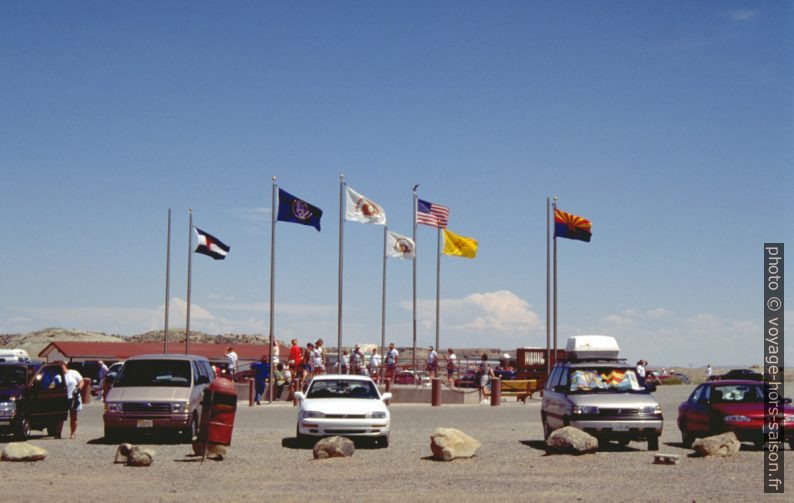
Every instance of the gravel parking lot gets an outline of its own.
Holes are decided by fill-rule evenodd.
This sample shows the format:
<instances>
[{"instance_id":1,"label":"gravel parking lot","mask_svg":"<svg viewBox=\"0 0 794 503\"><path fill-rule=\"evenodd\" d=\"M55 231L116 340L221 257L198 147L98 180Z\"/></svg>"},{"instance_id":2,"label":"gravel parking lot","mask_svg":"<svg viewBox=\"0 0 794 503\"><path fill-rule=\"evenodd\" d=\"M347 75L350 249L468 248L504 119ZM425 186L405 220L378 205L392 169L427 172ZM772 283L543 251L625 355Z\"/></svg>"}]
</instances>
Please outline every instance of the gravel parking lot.
<instances>
[{"instance_id":1,"label":"gravel parking lot","mask_svg":"<svg viewBox=\"0 0 794 503\"><path fill-rule=\"evenodd\" d=\"M703 459L687 457L692 451L680 447L680 436L675 423L678 404L689 395L694 386L666 386L655 393L662 405L666 423L658 452L682 455L678 466L654 465L644 443L633 443L626 447L584 456L546 456L543 448L539 398L524 404L506 400L501 407L465 405L435 407L413 404L393 404L391 446L385 450L360 446L352 458L314 461L310 449L294 447L296 411L289 403L251 408L240 402L231 449L226 460L199 462L191 454L190 446L143 439L136 442L156 450L155 464L145 469L112 464L116 445L103 442L101 405L94 401L81 412L77 440L34 437L31 442L49 451L47 460L37 463L1 463L5 501L25 501L49 499L93 501L228 501L466 501L486 498L491 501L635 501L792 501L786 498L763 495L763 454L746 444L737 457L729 459ZM438 426L456 427L479 439L483 445L475 458L444 463L430 460L429 436ZM786 448L786 479L794 485L794 458Z\"/></svg>"}]
</instances>

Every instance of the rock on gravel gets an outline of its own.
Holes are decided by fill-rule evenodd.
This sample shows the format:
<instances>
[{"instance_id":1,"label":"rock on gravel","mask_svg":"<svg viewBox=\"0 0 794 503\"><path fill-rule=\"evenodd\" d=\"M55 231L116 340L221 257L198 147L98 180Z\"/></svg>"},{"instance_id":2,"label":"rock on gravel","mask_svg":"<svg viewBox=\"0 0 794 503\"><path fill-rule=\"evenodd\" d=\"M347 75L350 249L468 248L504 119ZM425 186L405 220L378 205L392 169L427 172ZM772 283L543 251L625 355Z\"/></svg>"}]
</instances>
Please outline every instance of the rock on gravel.
<instances>
[{"instance_id":1,"label":"rock on gravel","mask_svg":"<svg viewBox=\"0 0 794 503\"><path fill-rule=\"evenodd\" d=\"M128 460L131 451L134 445L127 443L122 443L117 448L114 460L114 464L126 464Z\"/></svg>"},{"instance_id":2,"label":"rock on gravel","mask_svg":"<svg viewBox=\"0 0 794 503\"><path fill-rule=\"evenodd\" d=\"M21 462L26 461L40 461L45 459L47 455L47 450L26 442L15 442L7 445L4 449L1 456L3 461L17 461Z\"/></svg>"},{"instance_id":3,"label":"rock on gravel","mask_svg":"<svg viewBox=\"0 0 794 503\"><path fill-rule=\"evenodd\" d=\"M734 456L739 452L741 445L734 432L727 432L722 434L698 439L694 442L692 447L699 455L709 457L729 457Z\"/></svg>"},{"instance_id":4,"label":"rock on gravel","mask_svg":"<svg viewBox=\"0 0 794 503\"><path fill-rule=\"evenodd\" d=\"M437 428L431 436L431 449L435 459L443 461L450 461L457 458L471 458L482 445L478 440L455 428Z\"/></svg>"},{"instance_id":5,"label":"rock on gravel","mask_svg":"<svg viewBox=\"0 0 794 503\"><path fill-rule=\"evenodd\" d=\"M313 454L315 459L322 459L336 457L351 457L355 450L354 444L350 439L339 436L334 436L319 440L315 445L313 449Z\"/></svg>"},{"instance_id":6,"label":"rock on gravel","mask_svg":"<svg viewBox=\"0 0 794 503\"><path fill-rule=\"evenodd\" d=\"M138 446L133 446L129 454L127 462L127 466L150 466L154 460L155 451L151 449L145 449Z\"/></svg>"},{"instance_id":7,"label":"rock on gravel","mask_svg":"<svg viewBox=\"0 0 794 503\"><path fill-rule=\"evenodd\" d=\"M597 438L577 428L570 426L566 426L552 432L546 442L546 446L547 452L551 453L566 454L564 453L577 454L594 453L598 448L598 442Z\"/></svg>"}]
</instances>

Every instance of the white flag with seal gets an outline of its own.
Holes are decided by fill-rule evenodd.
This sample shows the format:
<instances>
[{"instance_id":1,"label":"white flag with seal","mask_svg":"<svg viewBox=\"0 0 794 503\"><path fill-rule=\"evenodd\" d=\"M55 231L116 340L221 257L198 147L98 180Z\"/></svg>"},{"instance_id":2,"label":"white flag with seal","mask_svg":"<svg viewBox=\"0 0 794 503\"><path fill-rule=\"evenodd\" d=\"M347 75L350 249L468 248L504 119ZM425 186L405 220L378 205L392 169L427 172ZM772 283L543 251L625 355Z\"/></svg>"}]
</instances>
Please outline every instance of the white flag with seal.
<instances>
[{"instance_id":1,"label":"white flag with seal","mask_svg":"<svg viewBox=\"0 0 794 503\"><path fill-rule=\"evenodd\" d=\"M378 204L363 196L347 186L346 189L346 212L345 219L349 221L385 225L387 222L385 212Z\"/></svg>"},{"instance_id":2,"label":"white flag with seal","mask_svg":"<svg viewBox=\"0 0 794 503\"><path fill-rule=\"evenodd\" d=\"M394 232L388 231L387 233L386 254L390 257L400 258L409 260L415 258L415 244L412 239Z\"/></svg>"}]
</instances>

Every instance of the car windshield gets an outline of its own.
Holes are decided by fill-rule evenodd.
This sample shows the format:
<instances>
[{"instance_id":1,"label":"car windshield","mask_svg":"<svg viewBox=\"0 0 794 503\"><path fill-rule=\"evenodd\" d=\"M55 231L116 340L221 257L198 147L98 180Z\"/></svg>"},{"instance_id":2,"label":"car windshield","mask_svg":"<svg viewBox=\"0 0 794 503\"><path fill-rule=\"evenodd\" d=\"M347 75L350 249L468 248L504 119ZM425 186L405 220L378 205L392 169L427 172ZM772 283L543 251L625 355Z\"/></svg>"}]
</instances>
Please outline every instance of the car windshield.
<instances>
[{"instance_id":1,"label":"car windshield","mask_svg":"<svg viewBox=\"0 0 794 503\"><path fill-rule=\"evenodd\" d=\"M351 398L375 399L380 398L374 384L370 381L339 379L337 380L314 380L307 392L307 398Z\"/></svg>"},{"instance_id":2,"label":"car windshield","mask_svg":"<svg viewBox=\"0 0 794 503\"><path fill-rule=\"evenodd\" d=\"M629 368L592 367L594 368L572 368L569 375L569 390L572 392L579 392L584 393L593 392L616 391L645 391L644 387L641 386L634 370Z\"/></svg>"},{"instance_id":3,"label":"car windshield","mask_svg":"<svg viewBox=\"0 0 794 503\"><path fill-rule=\"evenodd\" d=\"M129 361L124 364L113 386L118 387L147 387L152 386L175 387L190 387L191 375L190 361L184 360L138 360L136 361Z\"/></svg>"},{"instance_id":4,"label":"car windshield","mask_svg":"<svg viewBox=\"0 0 794 503\"><path fill-rule=\"evenodd\" d=\"M765 401L761 385L745 384L735 384L733 385L725 385L713 386L711 393L711 401L714 403L724 403L743 402L748 403Z\"/></svg>"},{"instance_id":5,"label":"car windshield","mask_svg":"<svg viewBox=\"0 0 794 503\"><path fill-rule=\"evenodd\" d=\"M2 365L0 368L0 386L6 387L24 385L26 381L26 377L27 373L24 367Z\"/></svg>"}]
</instances>

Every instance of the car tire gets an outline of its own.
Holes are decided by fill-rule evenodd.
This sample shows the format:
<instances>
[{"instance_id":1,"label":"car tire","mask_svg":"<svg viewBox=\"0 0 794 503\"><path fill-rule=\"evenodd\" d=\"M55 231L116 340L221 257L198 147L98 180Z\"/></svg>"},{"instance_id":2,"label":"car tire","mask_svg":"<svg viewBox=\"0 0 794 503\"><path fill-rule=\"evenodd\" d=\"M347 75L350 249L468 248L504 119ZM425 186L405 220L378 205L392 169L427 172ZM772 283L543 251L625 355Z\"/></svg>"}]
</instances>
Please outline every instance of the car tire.
<instances>
[{"instance_id":1,"label":"car tire","mask_svg":"<svg viewBox=\"0 0 794 503\"><path fill-rule=\"evenodd\" d=\"M28 418L22 417L19 422L16 428L15 435L16 439L20 441L25 441L29 437L31 428Z\"/></svg>"},{"instance_id":2,"label":"car tire","mask_svg":"<svg viewBox=\"0 0 794 503\"><path fill-rule=\"evenodd\" d=\"M658 451L659 449L659 435L657 434L651 434L651 435L647 437L647 445L648 451Z\"/></svg>"},{"instance_id":3,"label":"car tire","mask_svg":"<svg viewBox=\"0 0 794 503\"><path fill-rule=\"evenodd\" d=\"M604 437L597 437L598 443L598 451L605 450L609 447L609 443L610 443L608 439Z\"/></svg>"},{"instance_id":4,"label":"car tire","mask_svg":"<svg viewBox=\"0 0 794 503\"><path fill-rule=\"evenodd\" d=\"M789 444L790 450L794 451L794 439L790 439L792 440L789 440Z\"/></svg>"},{"instance_id":5,"label":"car tire","mask_svg":"<svg viewBox=\"0 0 794 503\"><path fill-rule=\"evenodd\" d=\"M198 425L198 418L196 413L194 411L190 425L188 429L184 434L183 440L187 443L192 443L195 438L197 438L199 426Z\"/></svg>"},{"instance_id":6,"label":"car tire","mask_svg":"<svg viewBox=\"0 0 794 503\"><path fill-rule=\"evenodd\" d=\"M620 445L622 447L626 447L629 445L630 441L630 439L619 439L618 441L618 445Z\"/></svg>"},{"instance_id":7,"label":"car tire","mask_svg":"<svg viewBox=\"0 0 794 503\"><path fill-rule=\"evenodd\" d=\"M61 437L61 433L63 428L64 421L59 421L57 422L51 423L46 426L47 434L57 439Z\"/></svg>"},{"instance_id":8,"label":"car tire","mask_svg":"<svg viewBox=\"0 0 794 503\"><path fill-rule=\"evenodd\" d=\"M108 426L104 426L104 439L105 441L112 442L118 439L119 435L119 431L118 430Z\"/></svg>"},{"instance_id":9,"label":"car tire","mask_svg":"<svg viewBox=\"0 0 794 503\"><path fill-rule=\"evenodd\" d=\"M685 448L691 448L693 443L695 439L695 435L686 429L685 425L681 425L682 446Z\"/></svg>"},{"instance_id":10,"label":"car tire","mask_svg":"<svg viewBox=\"0 0 794 503\"><path fill-rule=\"evenodd\" d=\"M377 438L377 443L380 448L388 448L390 442L389 435L383 435L378 437Z\"/></svg>"},{"instance_id":11,"label":"car tire","mask_svg":"<svg viewBox=\"0 0 794 503\"><path fill-rule=\"evenodd\" d=\"M753 444L756 449L763 449L763 448L765 444L765 440L761 439L753 441Z\"/></svg>"},{"instance_id":12,"label":"car tire","mask_svg":"<svg viewBox=\"0 0 794 503\"><path fill-rule=\"evenodd\" d=\"M297 425L296 426L296 434L295 436L297 445L300 447L307 447L310 445L311 437L307 435L301 434Z\"/></svg>"},{"instance_id":13,"label":"car tire","mask_svg":"<svg viewBox=\"0 0 794 503\"><path fill-rule=\"evenodd\" d=\"M545 415L542 414L542 423L543 429L544 441L548 440L548 439L552 432L549 425Z\"/></svg>"}]
</instances>

